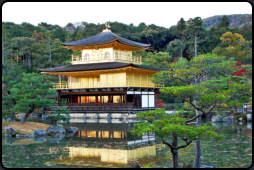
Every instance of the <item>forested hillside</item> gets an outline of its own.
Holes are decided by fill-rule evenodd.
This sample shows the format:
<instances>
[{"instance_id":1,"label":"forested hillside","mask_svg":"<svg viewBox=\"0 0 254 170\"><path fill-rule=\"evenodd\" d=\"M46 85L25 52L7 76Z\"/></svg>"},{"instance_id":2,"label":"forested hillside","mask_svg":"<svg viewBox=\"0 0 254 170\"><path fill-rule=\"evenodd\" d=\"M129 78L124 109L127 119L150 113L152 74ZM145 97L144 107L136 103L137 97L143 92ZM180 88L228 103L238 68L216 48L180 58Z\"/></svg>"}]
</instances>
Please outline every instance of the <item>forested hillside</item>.
<instances>
[{"instance_id":1,"label":"forested hillside","mask_svg":"<svg viewBox=\"0 0 254 170\"><path fill-rule=\"evenodd\" d=\"M68 23L65 27L61 27L58 25L53 25L42 22L36 26L29 23L16 24L11 22L2 22L2 49L3 69L7 67L4 63L8 61L14 61L17 65L21 65L29 72L36 72L38 68L46 68L70 64L71 55L79 55L80 51L74 51L63 48L61 43L79 40L93 36L100 33L105 27L104 23L102 24L97 24L84 22L74 23ZM238 28L230 29L230 21L226 16L224 20L218 19L218 25L212 29L208 30L197 27L203 24L201 18L197 17L186 21L181 18L177 24L169 28L161 27L153 24L147 25L144 23L140 23L137 27L130 23L129 25L117 22L109 22L111 27L112 32L125 38L152 45L148 50L139 52L134 52L135 55L142 55L144 59L144 64L151 64L155 55L159 52L166 52L169 57L168 62L172 62L177 57L183 56L188 59L192 58L195 52L194 48L195 44L194 41L195 37L198 37L197 46L197 54L211 53L217 45L221 45L220 37L227 32L237 33L241 34L246 41L251 40L252 34L252 25L246 25L242 26L240 31ZM236 15L239 16L246 16L244 15Z\"/></svg>"},{"instance_id":2,"label":"forested hillside","mask_svg":"<svg viewBox=\"0 0 254 170\"><path fill-rule=\"evenodd\" d=\"M229 27L232 28L236 27L240 29L242 29L242 28L245 24L247 25L251 25L252 23L252 14L235 14L233 15L226 15L228 18L230 23ZM221 20L223 16L224 15L216 15L218 16L213 16L208 18L202 19L203 23L207 25L210 28L214 26L216 27L219 23Z\"/></svg>"},{"instance_id":3,"label":"forested hillside","mask_svg":"<svg viewBox=\"0 0 254 170\"><path fill-rule=\"evenodd\" d=\"M133 52L133 56L142 56L143 65L147 65L165 68L170 67L170 63L177 61L181 57L187 58L188 60L201 54L213 53L224 56L228 59L233 58L237 61L245 64L252 63L252 24L244 24L239 31L238 27L230 28L230 21L228 17L223 16L216 26L208 30L203 27L204 23L200 17L192 18L186 21L182 18L173 26L168 28L157 26L153 24L147 25L141 22L138 26L124 24L119 22L109 22L111 31L116 34L128 39L142 43L151 44L150 48L146 50ZM4 114L10 114L11 110L16 103L12 95L11 90L15 84L21 82L24 75L23 73L40 73L37 69L50 68L60 66L69 65L71 60L71 55L80 55L80 52L64 48L60 43L75 41L90 37L100 33L105 29L105 25L84 22L74 23L68 23L64 28L57 25L53 25L42 22L36 26L29 23L16 24L12 22L2 22L2 86L3 88L2 93L3 97L2 104ZM52 76L57 82L58 76Z\"/></svg>"}]
</instances>

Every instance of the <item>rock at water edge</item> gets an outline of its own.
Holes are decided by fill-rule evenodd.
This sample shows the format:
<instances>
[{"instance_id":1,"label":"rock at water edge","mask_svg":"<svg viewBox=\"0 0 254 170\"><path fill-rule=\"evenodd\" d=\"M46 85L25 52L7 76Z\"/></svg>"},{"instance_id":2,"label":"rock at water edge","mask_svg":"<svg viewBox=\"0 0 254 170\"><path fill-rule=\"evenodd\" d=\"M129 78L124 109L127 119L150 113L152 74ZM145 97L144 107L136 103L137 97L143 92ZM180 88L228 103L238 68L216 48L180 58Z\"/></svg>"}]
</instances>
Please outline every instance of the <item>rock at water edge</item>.
<instances>
[{"instance_id":1,"label":"rock at water edge","mask_svg":"<svg viewBox=\"0 0 254 170\"><path fill-rule=\"evenodd\" d=\"M226 122L238 122L237 119L236 119L232 117L228 117L230 116L223 118L223 121Z\"/></svg>"},{"instance_id":2,"label":"rock at water edge","mask_svg":"<svg viewBox=\"0 0 254 170\"><path fill-rule=\"evenodd\" d=\"M12 136L16 135L17 133L13 128L9 127L5 128L5 129L8 135L9 134Z\"/></svg>"},{"instance_id":3,"label":"rock at water edge","mask_svg":"<svg viewBox=\"0 0 254 170\"><path fill-rule=\"evenodd\" d=\"M223 121L221 116L213 116L211 120L211 122L222 122Z\"/></svg>"}]
</instances>

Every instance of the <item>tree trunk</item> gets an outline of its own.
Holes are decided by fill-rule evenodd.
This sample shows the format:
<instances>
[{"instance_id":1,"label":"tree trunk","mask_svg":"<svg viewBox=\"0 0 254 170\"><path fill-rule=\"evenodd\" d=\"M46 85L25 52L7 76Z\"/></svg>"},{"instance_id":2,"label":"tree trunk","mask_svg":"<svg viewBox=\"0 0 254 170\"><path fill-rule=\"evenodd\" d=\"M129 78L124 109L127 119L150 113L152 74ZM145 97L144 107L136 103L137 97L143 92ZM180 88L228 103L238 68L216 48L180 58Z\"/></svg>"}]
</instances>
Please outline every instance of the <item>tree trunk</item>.
<instances>
[{"instance_id":1,"label":"tree trunk","mask_svg":"<svg viewBox=\"0 0 254 170\"><path fill-rule=\"evenodd\" d=\"M198 38L199 37L195 36L195 57L197 57L197 42Z\"/></svg>"},{"instance_id":2,"label":"tree trunk","mask_svg":"<svg viewBox=\"0 0 254 170\"><path fill-rule=\"evenodd\" d=\"M11 121L13 121L14 123L15 119L15 113L16 112L12 111L12 114Z\"/></svg>"},{"instance_id":3,"label":"tree trunk","mask_svg":"<svg viewBox=\"0 0 254 170\"><path fill-rule=\"evenodd\" d=\"M15 113L13 109L12 110L12 114L11 121L15 121ZM15 106L16 102L16 100L14 99L12 99L13 104L13 108Z\"/></svg>"},{"instance_id":4,"label":"tree trunk","mask_svg":"<svg viewBox=\"0 0 254 170\"><path fill-rule=\"evenodd\" d=\"M218 106L217 108L219 112L220 112L222 116L226 116L223 112Z\"/></svg>"},{"instance_id":5,"label":"tree trunk","mask_svg":"<svg viewBox=\"0 0 254 170\"><path fill-rule=\"evenodd\" d=\"M49 50L50 56L50 60L51 62L51 53L50 44L50 40L49 42ZM50 67L52 68L52 64L50 62Z\"/></svg>"},{"instance_id":6,"label":"tree trunk","mask_svg":"<svg viewBox=\"0 0 254 170\"><path fill-rule=\"evenodd\" d=\"M26 120L29 115L34 111L34 107L32 106L30 110L27 111L27 112L23 117L20 123L22 124L25 123Z\"/></svg>"},{"instance_id":7,"label":"tree trunk","mask_svg":"<svg viewBox=\"0 0 254 170\"><path fill-rule=\"evenodd\" d=\"M31 68L31 58L32 57L28 56L28 66L30 70Z\"/></svg>"},{"instance_id":8,"label":"tree trunk","mask_svg":"<svg viewBox=\"0 0 254 170\"><path fill-rule=\"evenodd\" d=\"M171 149L172 157L172 162L173 168L178 168L178 150L176 149ZM177 137L176 133L173 132L172 137L172 145L173 147L177 147L178 145Z\"/></svg>"},{"instance_id":9,"label":"tree trunk","mask_svg":"<svg viewBox=\"0 0 254 170\"><path fill-rule=\"evenodd\" d=\"M201 162L201 140L199 139L197 140L196 141L196 146L195 150L196 148L195 158L193 166L193 168L200 168ZM201 124L201 117L198 117L196 121L197 123L196 122L196 127L199 127ZM196 110L196 115L199 115L200 114L198 110ZM196 100L195 100L194 101L195 106L197 102Z\"/></svg>"},{"instance_id":10,"label":"tree trunk","mask_svg":"<svg viewBox=\"0 0 254 170\"><path fill-rule=\"evenodd\" d=\"M234 106L233 108L234 114L237 112L237 107Z\"/></svg>"}]
</instances>

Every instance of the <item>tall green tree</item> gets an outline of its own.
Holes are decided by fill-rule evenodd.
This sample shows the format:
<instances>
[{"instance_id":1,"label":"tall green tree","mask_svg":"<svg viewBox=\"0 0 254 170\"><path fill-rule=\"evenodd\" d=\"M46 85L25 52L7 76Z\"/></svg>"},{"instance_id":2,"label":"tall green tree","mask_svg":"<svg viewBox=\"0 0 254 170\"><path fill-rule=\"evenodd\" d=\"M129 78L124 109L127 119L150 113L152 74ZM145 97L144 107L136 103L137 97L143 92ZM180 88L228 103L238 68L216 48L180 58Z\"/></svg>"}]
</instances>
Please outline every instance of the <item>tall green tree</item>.
<instances>
[{"instance_id":1,"label":"tall green tree","mask_svg":"<svg viewBox=\"0 0 254 170\"><path fill-rule=\"evenodd\" d=\"M75 36L75 41L81 40L85 38L83 37L81 29L77 32L76 38Z\"/></svg>"},{"instance_id":2,"label":"tall green tree","mask_svg":"<svg viewBox=\"0 0 254 170\"><path fill-rule=\"evenodd\" d=\"M48 44L49 58L49 62L51 68L52 66L52 54L51 47L55 37L54 33L52 31L48 31L43 35L45 35L45 39Z\"/></svg>"},{"instance_id":3,"label":"tall green tree","mask_svg":"<svg viewBox=\"0 0 254 170\"><path fill-rule=\"evenodd\" d=\"M221 27L228 28L229 28L230 23L228 18L225 14L221 19L221 20L217 26L216 26L219 30Z\"/></svg>"},{"instance_id":4,"label":"tall green tree","mask_svg":"<svg viewBox=\"0 0 254 170\"><path fill-rule=\"evenodd\" d=\"M154 54L150 52L149 51L147 55L147 59L146 63L151 66L164 68L168 68L170 61L172 61L172 57L170 56L169 55L167 52L159 52Z\"/></svg>"},{"instance_id":5,"label":"tall green tree","mask_svg":"<svg viewBox=\"0 0 254 170\"><path fill-rule=\"evenodd\" d=\"M190 88L195 88L203 82L210 80L217 77L222 76L229 77L237 68L232 67L237 63L233 59L229 59L229 60L225 57L219 56L215 54L208 54L204 55L200 55L199 57L192 58L189 62L186 58L181 58L175 63L170 64L172 71L164 71L156 73L153 82L171 82L176 80L180 80L185 86L178 87L184 89L186 85ZM194 165L194 167L200 167L200 155L201 153L200 148L201 148L200 144L200 140L196 140L196 155ZM198 128L201 125L200 110L196 108L196 115L195 119L198 119L195 123ZM163 93L168 94L167 92L168 88L166 87L160 91ZM196 96L194 96L194 100L192 101L196 106L198 102ZM216 106L211 106L211 110ZM190 95L194 95L191 92Z\"/></svg>"},{"instance_id":6,"label":"tall green tree","mask_svg":"<svg viewBox=\"0 0 254 170\"><path fill-rule=\"evenodd\" d=\"M15 121L15 115L14 106L15 106L17 102L12 94L10 90L16 83L21 82L22 78L22 72L26 71L22 69L22 67L15 62L5 59L7 69L6 70L6 74L4 75L2 75L3 80L2 81L3 86L2 91L2 107L3 105L2 111L8 114L9 115L8 113L11 112L11 121Z\"/></svg>"},{"instance_id":7,"label":"tall green tree","mask_svg":"<svg viewBox=\"0 0 254 170\"><path fill-rule=\"evenodd\" d=\"M179 57L177 56L183 57L183 51L185 47L185 44L183 43L184 42L178 39L176 39L172 41L168 44L167 49L166 51L170 53L168 54L173 57Z\"/></svg>"},{"instance_id":8,"label":"tall green tree","mask_svg":"<svg viewBox=\"0 0 254 170\"><path fill-rule=\"evenodd\" d=\"M179 22L178 20L178 22L174 31L174 35L178 37L181 41L184 41L185 37L185 32L187 28L186 22L182 17Z\"/></svg>"},{"instance_id":9,"label":"tall green tree","mask_svg":"<svg viewBox=\"0 0 254 170\"><path fill-rule=\"evenodd\" d=\"M185 32L186 35L188 40L188 43L192 45L194 44L194 56L197 57L198 53L198 43L202 43L204 40L204 31L205 31L203 27L203 23L200 17L195 17L194 19L190 18L187 22L187 30ZM189 51L192 51L192 49L189 49Z\"/></svg>"},{"instance_id":10,"label":"tall green tree","mask_svg":"<svg viewBox=\"0 0 254 170\"><path fill-rule=\"evenodd\" d=\"M14 107L14 111L26 112L22 119L20 123L24 124L27 118L36 108L49 107L53 105L55 101L52 99L45 98L48 96L56 94L56 90L51 88L53 88L52 79L52 77L35 73L23 73L22 81L16 84L10 90L12 96L13 94L13 98L17 101L17 103Z\"/></svg>"},{"instance_id":11,"label":"tall green tree","mask_svg":"<svg viewBox=\"0 0 254 170\"><path fill-rule=\"evenodd\" d=\"M154 110L150 110L147 112L137 113L137 119L143 119L143 122L135 124L133 129L131 131L132 134L136 134L142 137L143 133L148 133L155 132L156 136L157 136L161 139L162 143L166 144L170 149L172 156L172 162L173 168L178 168L178 150L187 147L193 140L215 138L219 139L223 137L212 131L211 132L212 128L207 126L194 127L185 124L185 118L180 118L179 114L173 115L167 115L164 109L158 109ZM179 138L185 141L185 145L178 146L178 142ZM169 137L173 138L171 143L166 141L166 140Z\"/></svg>"},{"instance_id":12,"label":"tall green tree","mask_svg":"<svg viewBox=\"0 0 254 170\"><path fill-rule=\"evenodd\" d=\"M66 31L65 36L65 41L63 42L71 42L72 40L71 35L69 31Z\"/></svg>"}]
</instances>

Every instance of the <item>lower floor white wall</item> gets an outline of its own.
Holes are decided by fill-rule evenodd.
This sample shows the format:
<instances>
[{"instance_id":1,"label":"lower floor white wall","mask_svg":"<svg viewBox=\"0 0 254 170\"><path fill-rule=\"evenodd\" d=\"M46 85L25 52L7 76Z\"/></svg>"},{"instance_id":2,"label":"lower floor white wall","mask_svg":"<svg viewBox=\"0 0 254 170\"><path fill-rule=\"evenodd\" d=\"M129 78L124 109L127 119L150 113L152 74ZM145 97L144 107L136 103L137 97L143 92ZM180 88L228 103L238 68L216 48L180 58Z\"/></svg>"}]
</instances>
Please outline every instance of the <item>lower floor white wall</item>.
<instances>
[{"instance_id":1,"label":"lower floor white wall","mask_svg":"<svg viewBox=\"0 0 254 170\"><path fill-rule=\"evenodd\" d=\"M148 95L142 95L142 107L148 107Z\"/></svg>"},{"instance_id":2,"label":"lower floor white wall","mask_svg":"<svg viewBox=\"0 0 254 170\"><path fill-rule=\"evenodd\" d=\"M155 102L154 99L154 95L142 95L142 107L155 107L154 102Z\"/></svg>"},{"instance_id":3,"label":"lower floor white wall","mask_svg":"<svg viewBox=\"0 0 254 170\"><path fill-rule=\"evenodd\" d=\"M149 95L149 107L155 107L155 104L154 106L155 102L154 95Z\"/></svg>"}]
</instances>

